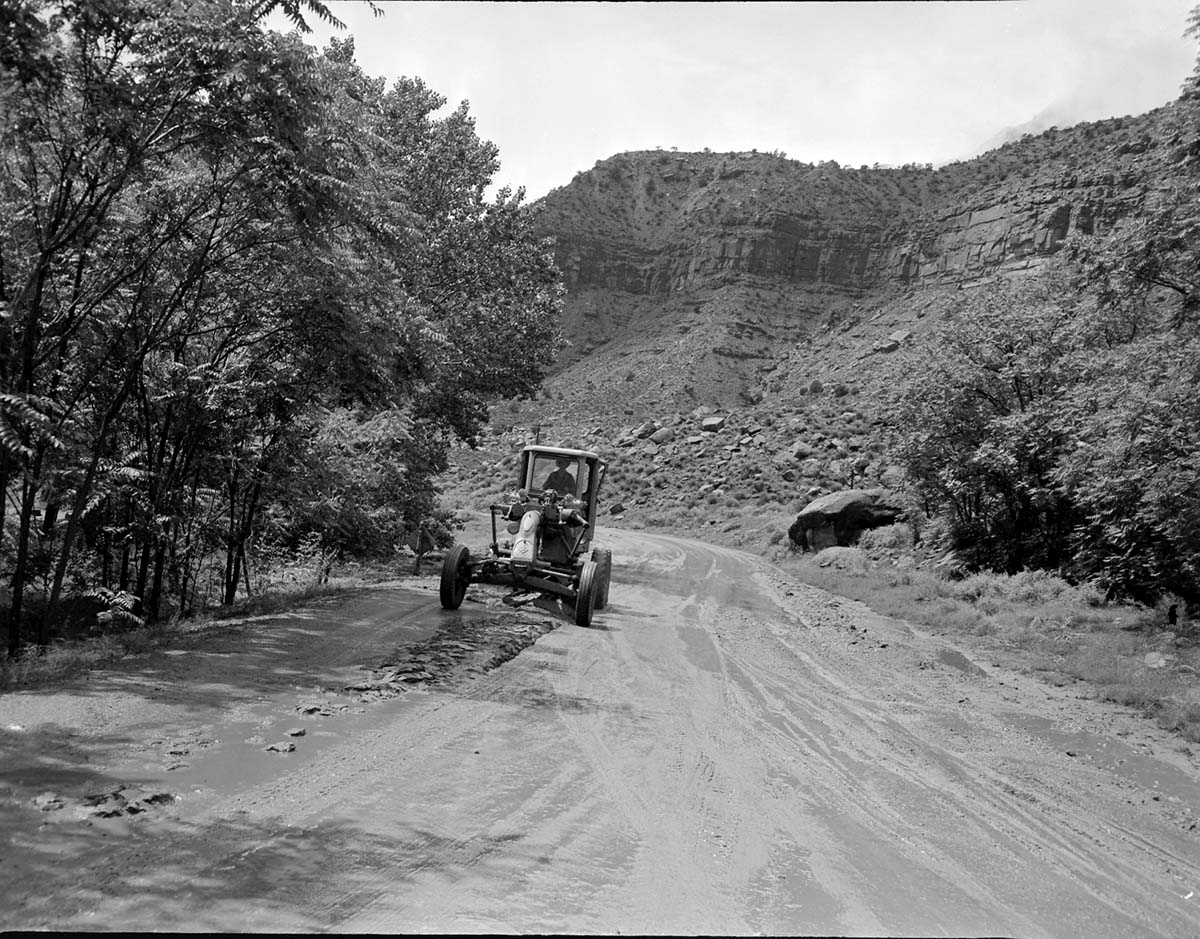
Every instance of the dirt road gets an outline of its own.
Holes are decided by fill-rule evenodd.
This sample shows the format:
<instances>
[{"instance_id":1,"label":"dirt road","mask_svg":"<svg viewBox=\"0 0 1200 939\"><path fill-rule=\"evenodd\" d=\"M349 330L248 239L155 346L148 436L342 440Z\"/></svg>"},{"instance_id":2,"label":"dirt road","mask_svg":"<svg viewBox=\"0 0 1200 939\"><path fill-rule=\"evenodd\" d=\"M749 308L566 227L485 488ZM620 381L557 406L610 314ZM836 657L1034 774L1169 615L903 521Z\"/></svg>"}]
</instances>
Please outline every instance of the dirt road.
<instances>
[{"instance_id":1,"label":"dirt road","mask_svg":"<svg viewBox=\"0 0 1200 939\"><path fill-rule=\"evenodd\" d=\"M1004 671L855 604L794 584L751 555L668 537L612 532L616 565L611 604L588 630L536 607L505 609L497 589L477 590L457 614L439 610L434 582L374 590L150 656L56 692L0 696L0 819L4 836L0 925L7 928L325 931L1103 936L1200 935L1200 761L1182 744L1132 715ZM501 629L539 639L515 657L488 671L479 639Z\"/></svg>"}]
</instances>

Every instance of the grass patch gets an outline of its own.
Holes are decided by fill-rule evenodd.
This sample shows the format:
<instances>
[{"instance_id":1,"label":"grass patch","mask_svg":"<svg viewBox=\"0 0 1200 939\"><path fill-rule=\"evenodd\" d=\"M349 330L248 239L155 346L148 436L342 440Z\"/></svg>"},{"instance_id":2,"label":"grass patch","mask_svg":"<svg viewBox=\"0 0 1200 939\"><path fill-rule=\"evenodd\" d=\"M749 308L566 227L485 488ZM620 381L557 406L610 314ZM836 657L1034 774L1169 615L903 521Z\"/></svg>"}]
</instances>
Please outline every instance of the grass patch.
<instances>
[{"instance_id":1,"label":"grass patch","mask_svg":"<svg viewBox=\"0 0 1200 939\"><path fill-rule=\"evenodd\" d=\"M165 636L175 631L169 626L155 625L74 641L57 641L45 647L30 645L24 647L17 659L0 658L0 693L19 688L57 683L128 656L144 653L160 646Z\"/></svg>"}]
</instances>

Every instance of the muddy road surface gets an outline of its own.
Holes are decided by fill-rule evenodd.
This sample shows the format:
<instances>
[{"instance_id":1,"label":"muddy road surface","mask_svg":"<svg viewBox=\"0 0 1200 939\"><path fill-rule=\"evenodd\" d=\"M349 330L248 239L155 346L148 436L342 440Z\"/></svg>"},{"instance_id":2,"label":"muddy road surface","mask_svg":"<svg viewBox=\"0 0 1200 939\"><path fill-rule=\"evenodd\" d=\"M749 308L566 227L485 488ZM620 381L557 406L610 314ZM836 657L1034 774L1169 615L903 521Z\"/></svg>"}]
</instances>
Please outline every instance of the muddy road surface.
<instances>
[{"instance_id":1,"label":"muddy road surface","mask_svg":"<svg viewBox=\"0 0 1200 939\"><path fill-rule=\"evenodd\" d=\"M1128 713L1005 671L908 626L796 583L750 555L671 537L611 532L615 563L611 603L588 630L538 603L507 607L501 589L473 587L460 612L441 611L433 577L362 591L289 614L238 624L52 689L0 696L0 823L3 827L0 924L4 928L270 931L1095 936L1200 936L1200 766L1193 749Z\"/></svg>"}]
</instances>

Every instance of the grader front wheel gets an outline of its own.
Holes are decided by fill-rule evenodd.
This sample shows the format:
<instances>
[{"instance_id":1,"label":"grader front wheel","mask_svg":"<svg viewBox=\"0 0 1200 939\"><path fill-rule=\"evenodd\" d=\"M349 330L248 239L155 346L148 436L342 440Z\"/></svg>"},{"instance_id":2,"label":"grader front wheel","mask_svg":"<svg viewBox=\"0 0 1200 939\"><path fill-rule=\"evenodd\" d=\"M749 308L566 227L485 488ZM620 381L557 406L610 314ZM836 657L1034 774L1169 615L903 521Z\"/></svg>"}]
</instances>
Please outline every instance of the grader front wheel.
<instances>
[{"instance_id":1,"label":"grader front wheel","mask_svg":"<svg viewBox=\"0 0 1200 939\"><path fill-rule=\"evenodd\" d=\"M455 544L445 555L442 566L440 585L440 599L442 607L448 610L458 609L464 599L467 586L470 580L469 551L465 545Z\"/></svg>"},{"instance_id":2,"label":"grader front wheel","mask_svg":"<svg viewBox=\"0 0 1200 939\"><path fill-rule=\"evenodd\" d=\"M599 566L593 561L589 560L583 564L580 576L578 591L575 604L575 622L582 627L590 626L595 608L599 584Z\"/></svg>"}]
</instances>

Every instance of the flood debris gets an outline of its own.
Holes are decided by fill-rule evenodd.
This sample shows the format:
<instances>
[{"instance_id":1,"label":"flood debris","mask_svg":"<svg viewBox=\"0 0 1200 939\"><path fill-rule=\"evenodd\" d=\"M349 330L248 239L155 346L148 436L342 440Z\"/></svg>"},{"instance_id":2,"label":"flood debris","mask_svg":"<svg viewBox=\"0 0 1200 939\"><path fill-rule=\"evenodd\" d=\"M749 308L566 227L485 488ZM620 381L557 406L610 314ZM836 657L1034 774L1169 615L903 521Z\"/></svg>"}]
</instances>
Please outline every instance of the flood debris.
<instances>
[{"instance_id":1,"label":"flood debris","mask_svg":"<svg viewBox=\"0 0 1200 939\"><path fill-rule=\"evenodd\" d=\"M44 792L33 798L32 805L43 812L55 812L70 808L74 810L68 814L77 819L126 817L144 814L154 808L173 804L176 800L175 795L167 791L146 789L123 785L118 785L112 788L87 793L80 797L73 797L50 791Z\"/></svg>"},{"instance_id":2,"label":"flood debris","mask_svg":"<svg viewBox=\"0 0 1200 939\"><path fill-rule=\"evenodd\" d=\"M48 812L58 810L63 808L65 804L63 798L56 793L52 792L46 792L36 796L33 800L34 806L42 811Z\"/></svg>"}]
</instances>

